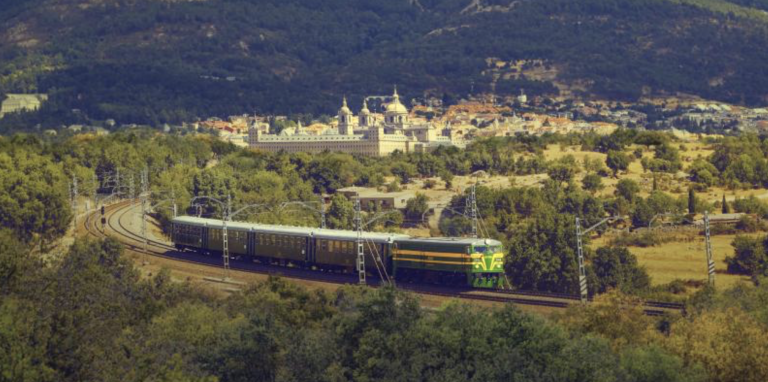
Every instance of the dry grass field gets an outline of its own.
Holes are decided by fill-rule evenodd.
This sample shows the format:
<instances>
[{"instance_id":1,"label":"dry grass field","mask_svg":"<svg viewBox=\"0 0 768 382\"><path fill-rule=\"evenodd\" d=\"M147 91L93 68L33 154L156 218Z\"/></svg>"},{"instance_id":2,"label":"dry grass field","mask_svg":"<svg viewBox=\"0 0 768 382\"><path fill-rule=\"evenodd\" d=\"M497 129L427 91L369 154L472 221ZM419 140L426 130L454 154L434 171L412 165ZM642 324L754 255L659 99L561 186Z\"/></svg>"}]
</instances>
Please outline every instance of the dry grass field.
<instances>
[{"instance_id":1,"label":"dry grass field","mask_svg":"<svg viewBox=\"0 0 768 382\"><path fill-rule=\"evenodd\" d=\"M700 235L695 235L689 238L683 238L657 246L649 247L629 247L630 251L637 256L639 264L645 267L652 278L652 285L666 284L678 279L694 284L699 283L706 283L708 277L704 237ZM725 261L726 256L732 256L733 252L731 245L735 235L717 235L712 237L712 248L716 266L716 286L728 288L739 281L750 282L749 277L729 274L726 273L727 267ZM606 245L608 241L605 236L592 241L591 246L595 248Z\"/></svg>"},{"instance_id":2,"label":"dry grass field","mask_svg":"<svg viewBox=\"0 0 768 382\"><path fill-rule=\"evenodd\" d=\"M645 266L651 276L653 285L665 284L678 279L688 282L692 285L703 283L708 279L703 236L696 236L692 239L682 239L647 248L629 247L630 251L636 255L640 264ZM423 181L410 185L409 189L425 193L436 203L446 204L453 195L462 192L467 187L475 183L491 188L522 187L534 187L540 185L548 176L544 174L524 176L455 176L452 189L446 191L441 180L436 179L438 185L435 189L427 190L422 189ZM698 158L706 158L713 153L713 148L700 141L676 143L683 163L683 171L678 174L664 174L657 178L658 187L663 191L676 197L687 197L687 191L690 183L683 172ZM716 284L720 287L728 287L740 281L750 282L748 277L726 274L725 257L733 254L732 241L735 235L717 235L712 238L713 252L716 263ZM606 198L614 194L616 185L620 179L633 179L641 186L641 196L646 197L652 190L653 179L651 172L644 172L640 160L636 158L630 165L627 171L619 174L618 178L603 178L604 189L597 194ZM725 194L728 201L753 195L759 198L768 198L768 190L762 189L738 190L729 190L714 186L706 192L698 192L696 196L711 203L719 202ZM570 146L550 145L544 152L546 160L555 160L571 154L581 165L586 158L597 159L604 163L606 155L601 153L582 151L579 146ZM653 158L653 150L642 146L633 146L628 149L628 154L638 149L643 150L643 157ZM607 243L604 237L593 241L592 246L596 248ZM582 169L575 177L578 185L587 172ZM426 234L427 230L418 233Z\"/></svg>"}]
</instances>

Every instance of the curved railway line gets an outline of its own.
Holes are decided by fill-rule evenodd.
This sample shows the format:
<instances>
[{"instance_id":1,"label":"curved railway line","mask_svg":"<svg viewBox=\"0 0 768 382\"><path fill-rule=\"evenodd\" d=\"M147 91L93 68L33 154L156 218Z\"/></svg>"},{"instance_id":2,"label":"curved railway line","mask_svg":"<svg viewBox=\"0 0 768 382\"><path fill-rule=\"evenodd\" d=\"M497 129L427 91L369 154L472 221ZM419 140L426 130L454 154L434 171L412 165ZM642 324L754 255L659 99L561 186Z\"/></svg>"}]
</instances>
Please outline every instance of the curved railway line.
<instances>
[{"instance_id":1,"label":"curved railway line","mask_svg":"<svg viewBox=\"0 0 768 382\"><path fill-rule=\"evenodd\" d=\"M578 296L521 291L484 291L442 286L404 283L398 284L398 288L416 293L441 297L501 303L511 303L557 309L562 309L574 304L580 303ZM126 217L132 210L133 204L127 200L105 207L105 226L101 229L100 215L97 211L88 214L81 224L87 234L99 238L110 236L121 242L127 249L144 254L144 238L127 228ZM287 278L336 284L356 284L357 278L353 275L318 271L250 262L231 260L230 268L237 271L279 276ZM166 259L171 261L221 269L223 265L220 257L187 252L179 252L173 245L149 239L147 243L147 255ZM647 301L644 306L644 314L654 316L658 316L673 312L684 312L684 304Z\"/></svg>"}]
</instances>

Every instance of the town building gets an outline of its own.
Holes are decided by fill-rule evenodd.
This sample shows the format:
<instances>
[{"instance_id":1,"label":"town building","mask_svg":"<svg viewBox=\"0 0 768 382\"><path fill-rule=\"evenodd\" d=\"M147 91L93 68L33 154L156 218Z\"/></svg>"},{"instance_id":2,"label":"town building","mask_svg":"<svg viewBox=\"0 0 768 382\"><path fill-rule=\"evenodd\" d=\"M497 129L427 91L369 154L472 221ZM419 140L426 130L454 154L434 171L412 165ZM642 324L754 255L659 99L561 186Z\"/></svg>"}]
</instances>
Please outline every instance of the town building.
<instances>
[{"instance_id":1,"label":"town building","mask_svg":"<svg viewBox=\"0 0 768 382\"><path fill-rule=\"evenodd\" d=\"M401 210L406 208L407 202L415 197L415 193L410 191L393 192L389 193L381 192L375 189L360 187L345 187L336 191L351 200L359 199L361 204L361 209L365 211L370 211L374 209L381 210L390 210L394 209Z\"/></svg>"},{"instance_id":2,"label":"town building","mask_svg":"<svg viewBox=\"0 0 768 382\"><path fill-rule=\"evenodd\" d=\"M283 130L280 134L268 134L262 129L251 127L248 133L248 143L250 148L271 152L300 152L319 153L325 151L331 151L370 156L385 156L396 151L405 152L426 152L440 146L463 146L463 142L452 139L450 133L446 134L442 128L438 129L433 124L412 122L408 110L401 102L396 88L390 100L384 107L383 119L369 110L365 99L358 115L354 115L348 106L345 97L338 112L338 124L336 129L327 129L321 134L313 134L299 124L297 127Z\"/></svg>"},{"instance_id":3,"label":"town building","mask_svg":"<svg viewBox=\"0 0 768 382\"><path fill-rule=\"evenodd\" d=\"M44 101L47 101L48 97L46 94L6 94L7 98L2 102L2 106L0 108L0 117L6 114L21 111L33 111L38 110Z\"/></svg>"}]
</instances>

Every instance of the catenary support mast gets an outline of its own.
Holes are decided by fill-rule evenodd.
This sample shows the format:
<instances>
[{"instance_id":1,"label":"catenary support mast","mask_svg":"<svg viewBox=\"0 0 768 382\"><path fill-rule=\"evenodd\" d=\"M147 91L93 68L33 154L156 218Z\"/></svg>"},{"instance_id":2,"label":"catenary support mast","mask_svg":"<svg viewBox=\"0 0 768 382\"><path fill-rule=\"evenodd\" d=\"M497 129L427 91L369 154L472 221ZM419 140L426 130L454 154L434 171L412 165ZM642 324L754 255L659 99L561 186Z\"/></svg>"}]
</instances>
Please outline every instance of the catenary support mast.
<instances>
[{"instance_id":1,"label":"catenary support mast","mask_svg":"<svg viewBox=\"0 0 768 382\"><path fill-rule=\"evenodd\" d=\"M708 282L711 287L715 287L715 264L713 259L713 255L711 243L710 230L710 224L708 212L705 212L704 218L705 230L705 244L707 260L708 268Z\"/></svg>"},{"instance_id":2,"label":"catenary support mast","mask_svg":"<svg viewBox=\"0 0 768 382\"><path fill-rule=\"evenodd\" d=\"M355 222L357 234L356 247L357 245L357 267L359 278L359 284L363 285L367 285L365 267L364 246L362 232L363 226L362 222L361 207L359 197L355 202Z\"/></svg>"}]
</instances>

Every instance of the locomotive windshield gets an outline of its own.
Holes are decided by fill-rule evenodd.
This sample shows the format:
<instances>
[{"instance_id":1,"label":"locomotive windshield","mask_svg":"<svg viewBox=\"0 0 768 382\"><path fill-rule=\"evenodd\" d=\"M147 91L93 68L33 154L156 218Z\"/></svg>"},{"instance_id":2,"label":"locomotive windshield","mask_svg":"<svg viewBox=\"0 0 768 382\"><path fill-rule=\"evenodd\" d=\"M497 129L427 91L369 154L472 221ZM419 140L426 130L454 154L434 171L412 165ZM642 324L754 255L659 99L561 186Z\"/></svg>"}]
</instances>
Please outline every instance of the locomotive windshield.
<instances>
[{"instance_id":1,"label":"locomotive windshield","mask_svg":"<svg viewBox=\"0 0 768 382\"><path fill-rule=\"evenodd\" d=\"M477 245L473 247L475 253L494 253L501 252L502 250L501 246L491 246L481 245Z\"/></svg>"}]
</instances>

